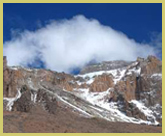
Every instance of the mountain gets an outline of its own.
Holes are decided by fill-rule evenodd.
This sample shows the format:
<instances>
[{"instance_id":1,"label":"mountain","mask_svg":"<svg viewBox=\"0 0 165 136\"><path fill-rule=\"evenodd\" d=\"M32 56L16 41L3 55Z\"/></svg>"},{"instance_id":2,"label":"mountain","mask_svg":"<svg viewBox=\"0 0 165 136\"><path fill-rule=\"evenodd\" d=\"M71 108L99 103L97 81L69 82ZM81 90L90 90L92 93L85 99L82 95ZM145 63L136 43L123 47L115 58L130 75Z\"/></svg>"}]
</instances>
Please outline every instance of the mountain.
<instances>
[{"instance_id":1,"label":"mountain","mask_svg":"<svg viewBox=\"0 0 165 136\"><path fill-rule=\"evenodd\" d=\"M136 61L129 62L120 60L118 61L110 61L88 65L82 69L79 75L72 75L64 73L60 73L44 69L33 69L15 66L11 67L7 66L7 58L3 56L3 98L4 120L4 132L81 132L161 132L161 127L153 127L162 125L162 62L154 56L148 56L146 59L138 57ZM111 128L113 125L118 126L118 130L116 127ZM42 120L45 120L46 123L43 124ZM34 128L30 125L30 124L34 124Z\"/></svg>"},{"instance_id":2,"label":"mountain","mask_svg":"<svg viewBox=\"0 0 165 136\"><path fill-rule=\"evenodd\" d=\"M104 61L101 63L96 63L88 65L81 69L80 74L84 74L98 71L106 71L116 69L122 68L127 66L131 64L133 62L129 61L118 60L114 61Z\"/></svg>"}]
</instances>

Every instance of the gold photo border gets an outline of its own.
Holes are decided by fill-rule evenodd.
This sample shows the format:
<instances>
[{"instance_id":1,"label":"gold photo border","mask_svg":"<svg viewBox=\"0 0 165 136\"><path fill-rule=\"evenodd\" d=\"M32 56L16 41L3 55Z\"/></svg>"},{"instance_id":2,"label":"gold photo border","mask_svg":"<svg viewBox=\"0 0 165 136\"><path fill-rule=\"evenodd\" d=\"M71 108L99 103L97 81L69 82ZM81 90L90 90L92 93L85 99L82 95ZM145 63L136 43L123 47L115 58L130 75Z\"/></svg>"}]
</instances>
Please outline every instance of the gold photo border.
<instances>
[{"instance_id":1,"label":"gold photo border","mask_svg":"<svg viewBox=\"0 0 165 136\"><path fill-rule=\"evenodd\" d=\"M165 11L163 7L164 6L165 2L165 0L129 0L77 0L79 1L73 0L1 0L0 3L0 33L1 31L0 35L1 41L0 52L3 56L3 3L162 3L162 39L165 39L163 34L163 30L165 29L163 26L163 22L165 22L165 18L163 16L165 13ZM3 133L3 75L3 57L1 57L1 61L0 66L1 70L0 71L1 76L0 81L0 94L1 98L0 103L1 106L0 111L1 116L0 121L0 134L1 136L4 135L9 136L7 135L18 136L18 135L22 136L22 133ZM138 133L129 133L131 134L125 133L112 133L114 134L108 133L86 133L65 133L67 134L61 133L23 133L23 135L28 135L32 136L34 135L43 136L47 135L51 136L56 135L72 135L77 136L77 134L80 135L94 135L92 136L101 135L105 135L107 136L111 134L116 136L121 135L125 136L132 135L138 135L140 134ZM159 135L165 135L165 134L163 134L164 130L164 120L162 120L162 133L155 133L157 134L151 133L141 133L140 135L153 135L151 136ZM164 64L163 52L164 54L165 52L163 48L163 42L162 44L162 73L164 78ZM165 101L165 98L163 90L165 89L165 86L162 81L162 104L163 106ZM164 108L162 108L162 115L164 112ZM165 78L161 79L164 81L163 79ZM164 1L164 5L163 2L163 1Z\"/></svg>"}]
</instances>

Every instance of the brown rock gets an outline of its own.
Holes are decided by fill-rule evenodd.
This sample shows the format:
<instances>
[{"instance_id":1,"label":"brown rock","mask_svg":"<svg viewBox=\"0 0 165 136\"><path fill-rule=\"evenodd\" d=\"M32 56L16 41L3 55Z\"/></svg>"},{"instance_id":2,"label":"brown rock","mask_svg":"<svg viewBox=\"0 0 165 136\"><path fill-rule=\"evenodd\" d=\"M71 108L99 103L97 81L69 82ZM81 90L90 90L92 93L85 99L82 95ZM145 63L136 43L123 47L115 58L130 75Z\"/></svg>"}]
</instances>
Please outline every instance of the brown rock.
<instances>
[{"instance_id":1,"label":"brown rock","mask_svg":"<svg viewBox=\"0 0 165 136\"><path fill-rule=\"evenodd\" d=\"M31 95L29 89L28 90L27 86L23 86L21 89L21 98L20 98L15 102L14 103L12 110L14 111L29 112L31 110L32 104L31 99Z\"/></svg>"},{"instance_id":2,"label":"brown rock","mask_svg":"<svg viewBox=\"0 0 165 136\"><path fill-rule=\"evenodd\" d=\"M151 75L155 73L161 73L162 71L162 62L154 56L148 56L148 57L145 61L144 59L140 60L138 60L140 59L136 60L140 62L141 71L141 74Z\"/></svg>"},{"instance_id":3,"label":"brown rock","mask_svg":"<svg viewBox=\"0 0 165 136\"><path fill-rule=\"evenodd\" d=\"M113 80L111 76L106 74L102 74L104 75L101 75L95 78L94 82L90 85L90 91L96 92L100 92L105 91L109 88L113 87L114 85Z\"/></svg>"},{"instance_id":4,"label":"brown rock","mask_svg":"<svg viewBox=\"0 0 165 136\"><path fill-rule=\"evenodd\" d=\"M6 56L3 56L3 70L6 70L7 68L7 60Z\"/></svg>"},{"instance_id":5,"label":"brown rock","mask_svg":"<svg viewBox=\"0 0 165 136\"><path fill-rule=\"evenodd\" d=\"M131 101L131 100L136 98L135 94L136 96L136 88L137 86L136 77L132 76L129 76L125 78L125 82L124 80L120 81L115 85L114 90L120 93L121 94L122 92L124 99L125 97L126 101Z\"/></svg>"},{"instance_id":6,"label":"brown rock","mask_svg":"<svg viewBox=\"0 0 165 136\"><path fill-rule=\"evenodd\" d=\"M89 85L85 83L83 84L82 84L79 86L77 87L82 88L88 88L89 86Z\"/></svg>"}]
</instances>

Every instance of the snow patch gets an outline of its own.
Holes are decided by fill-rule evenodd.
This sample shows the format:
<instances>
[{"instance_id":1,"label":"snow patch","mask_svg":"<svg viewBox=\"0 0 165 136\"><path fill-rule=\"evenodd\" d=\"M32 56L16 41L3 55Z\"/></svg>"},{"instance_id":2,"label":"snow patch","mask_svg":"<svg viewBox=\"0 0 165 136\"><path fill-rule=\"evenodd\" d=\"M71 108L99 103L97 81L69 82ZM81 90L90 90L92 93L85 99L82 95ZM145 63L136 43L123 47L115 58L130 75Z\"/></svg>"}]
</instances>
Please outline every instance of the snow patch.
<instances>
[{"instance_id":1,"label":"snow patch","mask_svg":"<svg viewBox=\"0 0 165 136\"><path fill-rule=\"evenodd\" d=\"M159 77L162 78L162 73L154 73L156 74L152 74L151 77L151 78L155 77Z\"/></svg>"},{"instance_id":2,"label":"snow patch","mask_svg":"<svg viewBox=\"0 0 165 136\"><path fill-rule=\"evenodd\" d=\"M101 112L105 112L102 110L106 109L104 110L110 111L110 113L119 120L123 122L129 122L137 124L142 124L142 123L150 125L156 125L159 123L155 120L155 122L147 121L141 119L137 119L133 117L129 117L125 115L126 114L120 111L118 106L116 102L109 102L109 98L110 94L113 90L110 87L107 91L101 92L90 92L89 89L85 89L79 88L81 89L74 89L73 91L75 95L87 101L96 107L96 110L99 110ZM155 119L154 116L149 114L153 113L152 112L152 111L148 109L144 106L143 105L136 102L137 101L131 101L134 102L140 107L138 108L142 108L145 113L148 117L151 117ZM111 120L113 120L112 118Z\"/></svg>"},{"instance_id":3,"label":"snow patch","mask_svg":"<svg viewBox=\"0 0 165 136\"><path fill-rule=\"evenodd\" d=\"M16 101L21 97L21 93L19 89L15 97L14 98L10 98L4 97L3 100L6 100L8 102L7 105L6 110L11 111L12 110L12 106L13 106L15 101Z\"/></svg>"},{"instance_id":4,"label":"snow patch","mask_svg":"<svg viewBox=\"0 0 165 136\"><path fill-rule=\"evenodd\" d=\"M113 76L114 84L115 84L123 78L121 77L124 77L126 70L126 68L121 68L123 69L118 69L106 71L102 71L87 73L88 74L78 75L74 77L78 77L78 76L83 78L87 81L85 82L78 82L80 81L76 82L80 85L83 83L89 84L93 83L94 79L95 76L99 76L103 74L112 75Z\"/></svg>"},{"instance_id":5,"label":"snow patch","mask_svg":"<svg viewBox=\"0 0 165 136\"><path fill-rule=\"evenodd\" d=\"M155 126L156 125L160 124L156 121L156 119L154 115L153 116L154 112L145 106L144 105L144 104L136 100L132 100L129 102L135 104L138 109L145 114L145 117L146 115L148 119L148 117L153 119L154 121Z\"/></svg>"},{"instance_id":6,"label":"snow patch","mask_svg":"<svg viewBox=\"0 0 165 136\"><path fill-rule=\"evenodd\" d=\"M37 93L33 93L35 94L31 93L31 102L32 100L35 104L36 103L37 97Z\"/></svg>"},{"instance_id":7,"label":"snow patch","mask_svg":"<svg viewBox=\"0 0 165 136\"><path fill-rule=\"evenodd\" d=\"M129 71L125 74L128 75L132 75L130 74L135 73L137 77L138 76L139 76L141 72L141 68L139 67L140 68L135 68L134 66L134 68L127 70Z\"/></svg>"},{"instance_id":8,"label":"snow patch","mask_svg":"<svg viewBox=\"0 0 165 136\"><path fill-rule=\"evenodd\" d=\"M93 117L93 116L83 110L79 108L74 105L73 105L65 100L61 97L57 95L56 95L58 99L65 103L71 107L84 114L88 116L89 117Z\"/></svg>"},{"instance_id":9,"label":"snow patch","mask_svg":"<svg viewBox=\"0 0 165 136\"><path fill-rule=\"evenodd\" d=\"M89 89L80 88L80 89L77 90L77 89L72 90L75 91L75 95L76 93L78 97L80 97L85 100L93 104L93 105L97 104L102 101L105 100L105 96L106 98L110 93L110 89L106 90L108 91L100 92L90 92Z\"/></svg>"}]
</instances>

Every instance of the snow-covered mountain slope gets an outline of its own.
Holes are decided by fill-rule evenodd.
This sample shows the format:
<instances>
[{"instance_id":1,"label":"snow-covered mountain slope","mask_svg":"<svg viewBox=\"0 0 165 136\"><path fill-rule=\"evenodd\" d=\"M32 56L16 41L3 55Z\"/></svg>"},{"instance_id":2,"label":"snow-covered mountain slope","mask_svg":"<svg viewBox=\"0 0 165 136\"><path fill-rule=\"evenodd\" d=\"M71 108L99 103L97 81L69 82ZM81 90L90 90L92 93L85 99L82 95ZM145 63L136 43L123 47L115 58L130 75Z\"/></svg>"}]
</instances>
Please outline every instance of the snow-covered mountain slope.
<instances>
[{"instance_id":1,"label":"snow-covered mountain slope","mask_svg":"<svg viewBox=\"0 0 165 136\"><path fill-rule=\"evenodd\" d=\"M40 104L46 110L53 114L57 113L56 112L56 105L60 105L62 108L66 108L70 109L73 113L89 118L94 118L92 117L101 118L113 122L127 122L139 124L161 125L162 115L162 85L161 62L156 57L150 56L146 59L138 59L134 62L123 64L118 67L115 64L115 69L105 70L103 68L102 70L99 63L99 71L94 71L74 76L68 74L55 72L42 69L31 69L19 67L9 67L4 65L3 75L4 79L4 107L6 107L6 110L12 111L14 110L23 112L27 112L31 110L33 105ZM5 58L4 60L6 65Z\"/></svg>"},{"instance_id":2,"label":"snow-covered mountain slope","mask_svg":"<svg viewBox=\"0 0 165 136\"><path fill-rule=\"evenodd\" d=\"M117 121L126 122L134 123L139 124L143 124L141 123L148 124L156 125L160 124L158 123L153 115L153 113L150 109L145 106L140 102L136 100L133 100L129 102L131 103L135 103L138 108L148 117L152 118L152 121L148 121L140 119L135 119L137 118L127 116L124 112L121 112L119 106L117 102L111 102L107 101L109 100L108 96L109 97L112 90L113 89L108 89L107 91L101 92L90 92L89 89L79 89L74 92L75 95L87 101L93 105L94 105L96 110L100 110L100 107L104 115L104 111L106 114L106 110L111 113L111 116L109 117L111 121L116 121L115 119L115 118L119 118L118 119Z\"/></svg>"}]
</instances>

